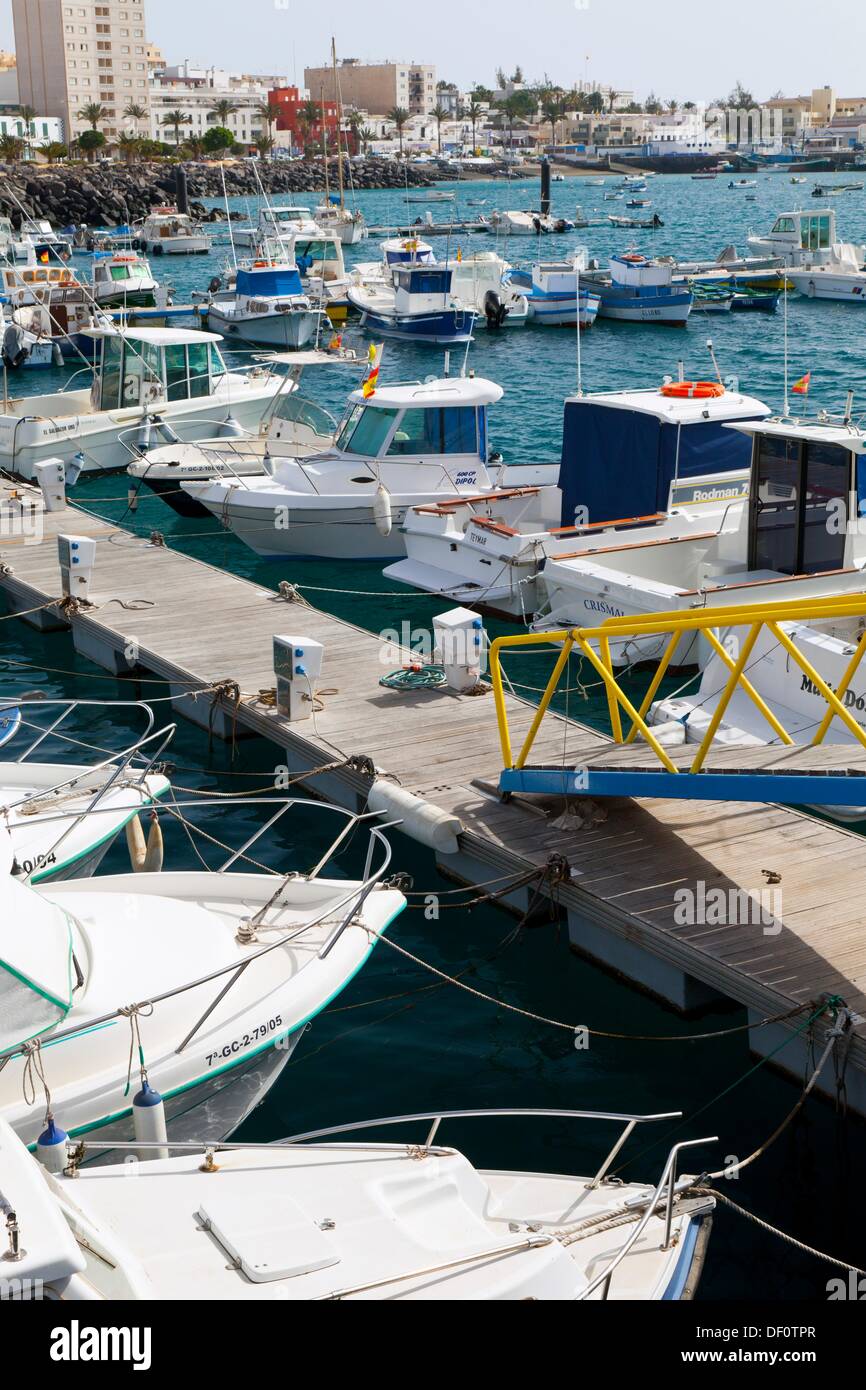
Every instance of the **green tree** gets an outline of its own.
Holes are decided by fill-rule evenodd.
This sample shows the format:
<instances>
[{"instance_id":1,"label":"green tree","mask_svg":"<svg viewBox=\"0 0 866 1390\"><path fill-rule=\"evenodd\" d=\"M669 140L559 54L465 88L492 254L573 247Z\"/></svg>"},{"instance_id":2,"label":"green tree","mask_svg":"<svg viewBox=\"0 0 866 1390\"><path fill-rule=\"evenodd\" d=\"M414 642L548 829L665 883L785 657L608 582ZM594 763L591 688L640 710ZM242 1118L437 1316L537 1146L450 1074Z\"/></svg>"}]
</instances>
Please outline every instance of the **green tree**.
<instances>
[{"instance_id":1,"label":"green tree","mask_svg":"<svg viewBox=\"0 0 866 1390\"><path fill-rule=\"evenodd\" d=\"M266 101L257 108L258 115L266 122L266 137L269 142L267 153L274 151L276 143L274 135L274 129L282 112L280 103ZM255 142L259 148L259 139Z\"/></svg>"},{"instance_id":2,"label":"green tree","mask_svg":"<svg viewBox=\"0 0 866 1390\"><path fill-rule=\"evenodd\" d=\"M647 97L644 103L644 111L648 114L653 114L657 115L662 114L662 104L653 91Z\"/></svg>"},{"instance_id":3,"label":"green tree","mask_svg":"<svg viewBox=\"0 0 866 1390\"><path fill-rule=\"evenodd\" d=\"M133 122L133 134L137 134L139 122L147 118L148 112L146 107L132 100L126 105L123 113L124 117Z\"/></svg>"},{"instance_id":4,"label":"green tree","mask_svg":"<svg viewBox=\"0 0 866 1390\"><path fill-rule=\"evenodd\" d=\"M132 133L124 132L118 138L118 147L120 151L121 157L125 163L130 164L135 162L139 155L141 142L138 136Z\"/></svg>"},{"instance_id":5,"label":"green tree","mask_svg":"<svg viewBox=\"0 0 866 1390\"><path fill-rule=\"evenodd\" d=\"M191 160L196 161L201 159L207 151L204 140L200 137L194 136L188 136L183 143L182 152Z\"/></svg>"},{"instance_id":6,"label":"green tree","mask_svg":"<svg viewBox=\"0 0 866 1390\"><path fill-rule=\"evenodd\" d=\"M346 118L346 125L351 136L355 152L359 152L361 147L361 131L364 126L363 119L358 111L352 111Z\"/></svg>"},{"instance_id":7,"label":"green tree","mask_svg":"<svg viewBox=\"0 0 866 1390\"><path fill-rule=\"evenodd\" d=\"M179 108L175 108L166 112L160 123L163 127L174 130L176 148L180 146L180 142L181 126L191 123L192 117Z\"/></svg>"},{"instance_id":8,"label":"green tree","mask_svg":"<svg viewBox=\"0 0 866 1390\"><path fill-rule=\"evenodd\" d=\"M603 114L605 105L603 96L600 91L596 89L589 94L587 101L587 111L592 114Z\"/></svg>"},{"instance_id":9,"label":"green tree","mask_svg":"<svg viewBox=\"0 0 866 1390\"><path fill-rule=\"evenodd\" d=\"M513 148L513 135L515 123L525 112L525 107L521 98L522 94L514 93L503 101L500 105L500 111L505 120L509 133L509 149Z\"/></svg>"},{"instance_id":10,"label":"green tree","mask_svg":"<svg viewBox=\"0 0 866 1390\"><path fill-rule=\"evenodd\" d=\"M478 103L490 104L493 100L493 94L492 90L481 85L476 85L471 91L470 96L475 99Z\"/></svg>"},{"instance_id":11,"label":"green tree","mask_svg":"<svg viewBox=\"0 0 866 1390\"><path fill-rule=\"evenodd\" d=\"M267 158L272 152L275 145L275 141L273 137L268 135L259 135L255 142L256 149L262 159Z\"/></svg>"},{"instance_id":12,"label":"green tree","mask_svg":"<svg viewBox=\"0 0 866 1390\"><path fill-rule=\"evenodd\" d=\"M20 105L18 109L23 128L22 136L24 144L25 156L30 153L32 141L35 133L33 124L35 120L37 113L34 108L28 105Z\"/></svg>"},{"instance_id":13,"label":"green tree","mask_svg":"<svg viewBox=\"0 0 866 1390\"><path fill-rule=\"evenodd\" d=\"M542 98L542 114L544 119L550 123L551 129L551 143L556 146L557 140L557 125L568 109L568 105L559 89L550 88Z\"/></svg>"},{"instance_id":14,"label":"green tree","mask_svg":"<svg viewBox=\"0 0 866 1390\"><path fill-rule=\"evenodd\" d=\"M399 143L399 151L401 160L403 156L403 132L410 118L410 113L404 108L396 106L388 113L388 118L394 125L397 131Z\"/></svg>"},{"instance_id":15,"label":"green tree","mask_svg":"<svg viewBox=\"0 0 866 1390\"><path fill-rule=\"evenodd\" d=\"M107 142L104 134L100 131L92 129L84 132L78 137L77 143L80 148L88 157L91 161L95 160L96 154L99 149L104 148Z\"/></svg>"},{"instance_id":16,"label":"green tree","mask_svg":"<svg viewBox=\"0 0 866 1390\"><path fill-rule=\"evenodd\" d=\"M375 137L375 133L371 128L363 125L358 132L358 139L362 152L366 153L370 144Z\"/></svg>"},{"instance_id":17,"label":"green tree","mask_svg":"<svg viewBox=\"0 0 866 1390\"><path fill-rule=\"evenodd\" d=\"M738 80L735 86L729 95L727 101L728 106L738 109L750 110L755 107L757 103L751 91L745 88L742 83Z\"/></svg>"},{"instance_id":18,"label":"green tree","mask_svg":"<svg viewBox=\"0 0 866 1390\"><path fill-rule=\"evenodd\" d=\"M611 87L608 97L608 110L609 114L613 114L616 102L620 94Z\"/></svg>"},{"instance_id":19,"label":"green tree","mask_svg":"<svg viewBox=\"0 0 866 1390\"><path fill-rule=\"evenodd\" d=\"M226 127L217 125L210 128L204 135L203 144L208 153L214 153L231 150L234 146L234 137L231 131Z\"/></svg>"},{"instance_id":20,"label":"green tree","mask_svg":"<svg viewBox=\"0 0 866 1390\"><path fill-rule=\"evenodd\" d=\"M49 142L42 150L49 164L53 164L68 157L68 147L63 142Z\"/></svg>"},{"instance_id":21,"label":"green tree","mask_svg":"<svg viewBox=\"0 0 866 1390\"><path fill-rule=\"evenodd\" d=\"M433 109L431 114L437 123L437 147L440 154L442 150L442 140L441 131L442 123L449 115L449 111L439 103Z\"/></svg>"}]
</instances>

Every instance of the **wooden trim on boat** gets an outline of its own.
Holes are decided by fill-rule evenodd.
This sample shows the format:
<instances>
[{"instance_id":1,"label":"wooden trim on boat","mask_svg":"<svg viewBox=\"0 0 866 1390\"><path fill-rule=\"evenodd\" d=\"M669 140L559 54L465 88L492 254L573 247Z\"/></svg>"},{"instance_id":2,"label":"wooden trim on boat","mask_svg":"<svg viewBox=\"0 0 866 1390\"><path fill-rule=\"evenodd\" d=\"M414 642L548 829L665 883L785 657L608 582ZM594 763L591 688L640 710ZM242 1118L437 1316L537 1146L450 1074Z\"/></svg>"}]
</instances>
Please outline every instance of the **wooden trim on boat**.
<instances>
[{"instance_id":1,"label":"wooden trim on boat","mask_svg":"<svg viewBox=\"0 0 866 1390\"><path fill-rule=\"evenodd\" d=\"M554 535L584 534L595 530L608 529L622 529L647 524L657 524L668 519L668 513L655 513L650 515L591 523L581 526L574 526L550 528L549 534Z\"/></svg>"},{"instance_id":2,"label":"wooden trim on boat","mask_svg":"<svg viewBox=\"0 0 866 1390\"><path fill-rule=\"evenodd\" d=\"M714 531L702 533L696 533L682 536L668 537L662 537L642 542L630 543L618 546L612 546L601 548L593 548L549 557L550 562L557 562L574 558L592 558L600 555L618 553L651 547L657 547L682 543L689 541L697 541L713 539L719 534Z\"/></svg>"},{"instance_id":3,"label":"wooden trim on boat","mask_svg":"<svg viewBox=\"0 0 866 1390\"><path fill-rule=\"evenodd\" d=\"M479 517L472 517L470 524L472 525L490 531L508 538L517 536L521 533L514 528L489 518Z\"/></svg>"},{"instance_id":4,"label":"wooden trim on boat","mask_svg":"<svg viewBox=\"0 0 866 1390\"><path fill-rule=\"evenodd\" d=\"M418 513L441 515L453 514L456 509L461 506L506 500L518 497L531 496L537 495L541 490L540 486L529 487L500 490L492 493L461 497L450 499L446 502L421 505L411 509Z\"/></svg>"},{"instance_id":5,"label":"wooden trim on boat","mask_svg":"<svg viewBox=\"0 0 866 1390\"><path fill-rule=\"evenodd\" d=\"M781 583L789 583L824 578L830 578L863 572L854 567L821 572L813 574L783 575L770 579L761 579L750 581L744 581L730 585L719 585L717 589L703 590L682 591L682 596L691 597L710 592L726 593L744 589L774 585Z\"/></svg>"}]
</instances>

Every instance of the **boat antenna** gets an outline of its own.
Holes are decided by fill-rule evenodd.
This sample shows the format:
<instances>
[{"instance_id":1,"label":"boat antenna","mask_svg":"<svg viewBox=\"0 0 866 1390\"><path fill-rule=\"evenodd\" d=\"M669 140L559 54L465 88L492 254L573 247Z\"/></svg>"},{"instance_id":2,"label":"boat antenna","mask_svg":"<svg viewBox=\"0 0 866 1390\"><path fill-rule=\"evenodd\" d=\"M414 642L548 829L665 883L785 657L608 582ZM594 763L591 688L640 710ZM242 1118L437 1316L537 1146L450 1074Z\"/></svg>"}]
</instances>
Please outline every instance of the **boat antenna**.
<instances>
[{"instance_id":1,"label":"boat antenna","mask_svg":"<svg viewBox=\"0 0 866 1390\"><path fill-rule=\"evenodd\" d=\"M715 354L713 340L708 338L706 346L708 350L720 385L723 385L723 380Z\"/></svg>"},{"instance_id":2,"label":"boat antenna","mask_svg":"<svg viewBox=\"0 0 866 1390\"><path fill-rule=\"evenodd\" d=\"M342 155L341 130L342 126L342 110L341 95L338 80L335 39L333 35L331 42L335 98L337 106L337 158L340 207L341 212L344 208L343 158Z\"/></svg>"},{"instance_id":3,"label":"boat antenna","mask_svg":"<svg viewBox=\"0 0 866 1390\"><path fill-rule=\"evenodd\" d=\"M576 346L577 356L577 397L583 397L582 370L582 350L580 316L580 256L576 254L574 265L576 278L576 328L577 342Z\"/></svg>"},{"instance_id":4,"label":"boat antenna","mask_svg":"<svg viewBox=\"0 0 866 1390\"><path fill-rule=\"evenodd\" d=\"M225 165L221 161L221 166L222 185L225 205L232 259L235 272L238 268L238 264L233 233L231 214L229 207L225 175Z\"/></svg>"},{"instance_id":5,"label":"boat antenna","mask_svg":"<svg viewBox=\"0 0 866 1390\"><path fill-rule=\"evenodd\" d=\"M787 266L786 261L783 265L783 292L784 346L783 350L784 368L784 386L783 419L787 420L790 416L789 385L789 345L788 322L788 289Z\"/></svg>"},{"instance_id":6,"label":"boat antenna","mask_svg":"<svg viewBox=\"0 0 866 1390\"><path fill-rule=\"evenodd\" d=\"M325 202L327 206L330 201L330 192L328 158L327 133L325 110L324 84L320 85L320 100L322 123L322 151L324 174Z\"/></svg>"}]
</instances>

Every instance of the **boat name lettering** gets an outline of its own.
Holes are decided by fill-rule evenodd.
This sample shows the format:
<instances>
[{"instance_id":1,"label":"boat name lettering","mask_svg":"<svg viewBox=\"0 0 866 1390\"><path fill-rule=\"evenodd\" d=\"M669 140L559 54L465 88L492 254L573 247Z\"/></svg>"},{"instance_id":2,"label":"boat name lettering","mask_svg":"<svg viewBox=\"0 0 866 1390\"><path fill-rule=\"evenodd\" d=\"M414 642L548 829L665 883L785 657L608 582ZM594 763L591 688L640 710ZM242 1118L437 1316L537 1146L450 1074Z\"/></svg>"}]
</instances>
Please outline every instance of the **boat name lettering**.
<instances>
[{"instance_id":1,"label":"boat name lettering","mask_svg":"<svg viewBox=\"0 0 866 1390\"><path fill-rule=\"evenodd\" d=\"M282 1015L276 1015L265 1023L253 1029L214 1052L205 1056L206 1066L212 1066L215 1062L226 1059L250 1048L257 1042L273 1033L282 1026Z\"/></svg>"},{"instance_id":2,"label":"boat name lettering","mask_svg":"<svg viewBox=\"0 0 866 1390\"><path fill-rule=\"evenodd\" d=\"M626 614L621 610L612 606L601 600L584 599L584 607L589 611L600 613L613 617L622 617Z\"/></svg>"},{"instance_id":3,"label":"boat name lettering","mask_svg":"<svg viewBox=\"0 0 866 1390\"><path fill-rule=\"evenodd\" d=\"M456 487L472 485L476 483L477 474L475 470L470 470L458 472L456 476Z\"/></svg>"},{"instance_id":4,"label":"boat name lettering","mask_svg":"<svg viewBox=\"0 0 866 1390\"><path fill-rule=\"evenodd\" d=\"M470 533L470 542L479 546L487 546L488 539L486 536L479 534L473 530Z\"/></svg>"},{"instance_id":5,"label":"boat name lettering","mask_svg":"<svg viewBox=\"0 0 866 1390\"><path fill-rule=\"evenodd\" d=\"M52 852L48 854L38 855L33 859L22 861L21 866L25 874L30 875L35 871L57 863L56 854Z\"/></svg>"},{"instance_id":6,"label":"boat name lettering","mask_svg":"<svg viewBox=\"0 0 866 1390\"><path fill-rule=\"evenodd\" d=\"M866 711L866 694L859 694L855 691L849 689L843 695L838 697L846 709L855 709L860 712ZM821 692L814 684L808 676L803 675L800 690L808 694L823 697ZM829 687L835 695L837 692L833 687Z\"/></svg>"}]
</instances>

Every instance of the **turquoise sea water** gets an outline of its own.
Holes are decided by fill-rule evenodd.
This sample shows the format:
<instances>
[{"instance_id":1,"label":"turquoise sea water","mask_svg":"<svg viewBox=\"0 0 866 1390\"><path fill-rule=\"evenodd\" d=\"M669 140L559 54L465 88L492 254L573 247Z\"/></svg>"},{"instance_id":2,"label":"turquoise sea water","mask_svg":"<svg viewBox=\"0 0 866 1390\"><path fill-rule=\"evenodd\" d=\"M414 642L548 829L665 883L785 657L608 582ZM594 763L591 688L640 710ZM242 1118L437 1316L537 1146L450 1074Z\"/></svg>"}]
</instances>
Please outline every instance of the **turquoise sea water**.
<instances>
[{"instance_id":1,"label":"turquoise sea water","mask_svg":"<svg viewBox=\"0 0 866 1390\"><path fill-rule=\"evenodd\" d=\"M727 1155L744 1156L764 1140L797 1099L798 1086L764 1067L715 1100L754 1065L742 1034L707 1042L687 1042L689 1035L743 1023L741 1011L711 1011L697 1020L684 1020L570 952L564 928L551 924L514 934L511 919L487 906L442 912L437 923L413 907L397 923L394 936L412 952L515 1005L572 1023L631 1034L676 1034L682 1043L593 1042L588 1051L575 1051L571 1037L446 988L384 947L306 1036L279 1083L245 1128L245 1137L262 1139L352 1119L435 1108L535 1106L686 1112L682 1135L719 1134L721 1142L692 1161L716 1168ZM854 1181L866 1152L866 1131L859 1121L840 1122L830 1106L816 1100L765 1156L730 1186L732 1197L811 1244L861 1264L866 1226ZM705 341L711 335L722 372L775 407L782 403L783 317L694 315L686 331L599 322L582 340L584 388L596 390L655 384L683 358L690 378L713 375ZM592 228L563 237L512 240L504 252L516 265L557 256L584 243L600 258L629 246L686 259L714 256L729 242L744 252L747 231L766 231L779 212L815 205L810 188L778 175L760 177L754 203L725 179L652 178L648 194L667 225L653 234ZM182 521L156 499L142 501L131 525L142 534L159 528L173 546L273 587L283 578L308 586L309 600L370 630L428 627L438 604L385 581L376 567L324 562L263 563L209 520ZM528 328L491 336L482 326L470 351L469 366L506 388L491 420L491 440L511 462L551 460L559 455L563 400L576 386L576 339L572 331ZM822 1298L833 1271L788 1249L724 1211L718 1214L702 1288L702 1298ZM810 409L841 407L847 390L866 386L866 307L809 303L793 296L788 307L791 375L813 371ZM3 694L31 689L89 698L129 698L130 683L113 682L76 655L66 634L38 636L16 622L0 626ZM499 1122L445 1130L478 1163L581 1171L597 1159L604 1136L559 1124ZM172 749L177 785L226 791L270 787L276 758L268 743L242 742L234 764L225 746L209 749L207 736L182 722ZM270 863L308 865L329 826L322 814L284 823L267 845ZM463 215L536 203L536 184L460 184L457 205ZM156 264L184 302L207 283L228 253L222 246L209 257ZM417 378L440 372L439 350L388 344L383 379ZM624 211L579 178L553 185L554 213ZM115 476L83 481L76 499L107 517L126 518L125 481ZM412 873L417 889L450 893L427 852L395 835L395 867ZM264 814L235 804L197 817L210 832L237 845ZM413 219L425 210L393 192L372 192L357 200L371 223ZM866 241L866 194L859 192L833 199L843 239ZM346 392L345 373L325 370L305 376L303 391L338 414ZM87 727L95 742L116 746L133 727L100 712ZM183 835L167 826L167 865L193 868L196 862ZM62 373L19 373L15 387L34 392L57 389ZM668 1148L660 1141L629 1172L653 1177ZM605 709L592 691L576 715L604 727ZM455 237L451 249L490 248L492 238ZM377 256L375 240L347 250L348 262ZM145 700L164 697L163 687L143 682L134 689ZM520 679L538 684L538 662L516 668ZM358 845L340 859L345 873L358 870ZM123 847L114 850L105 868L125 868ZM629 1150L636 1155L658 1138L653 1132ZM430 205L435 219L447 217L448 205ZM381 597L323 591L369 589ZM486 198L484 209L466 207L467 198ZM316 194L294 200L315 206Z\"/></svg>"}]
</instances>

